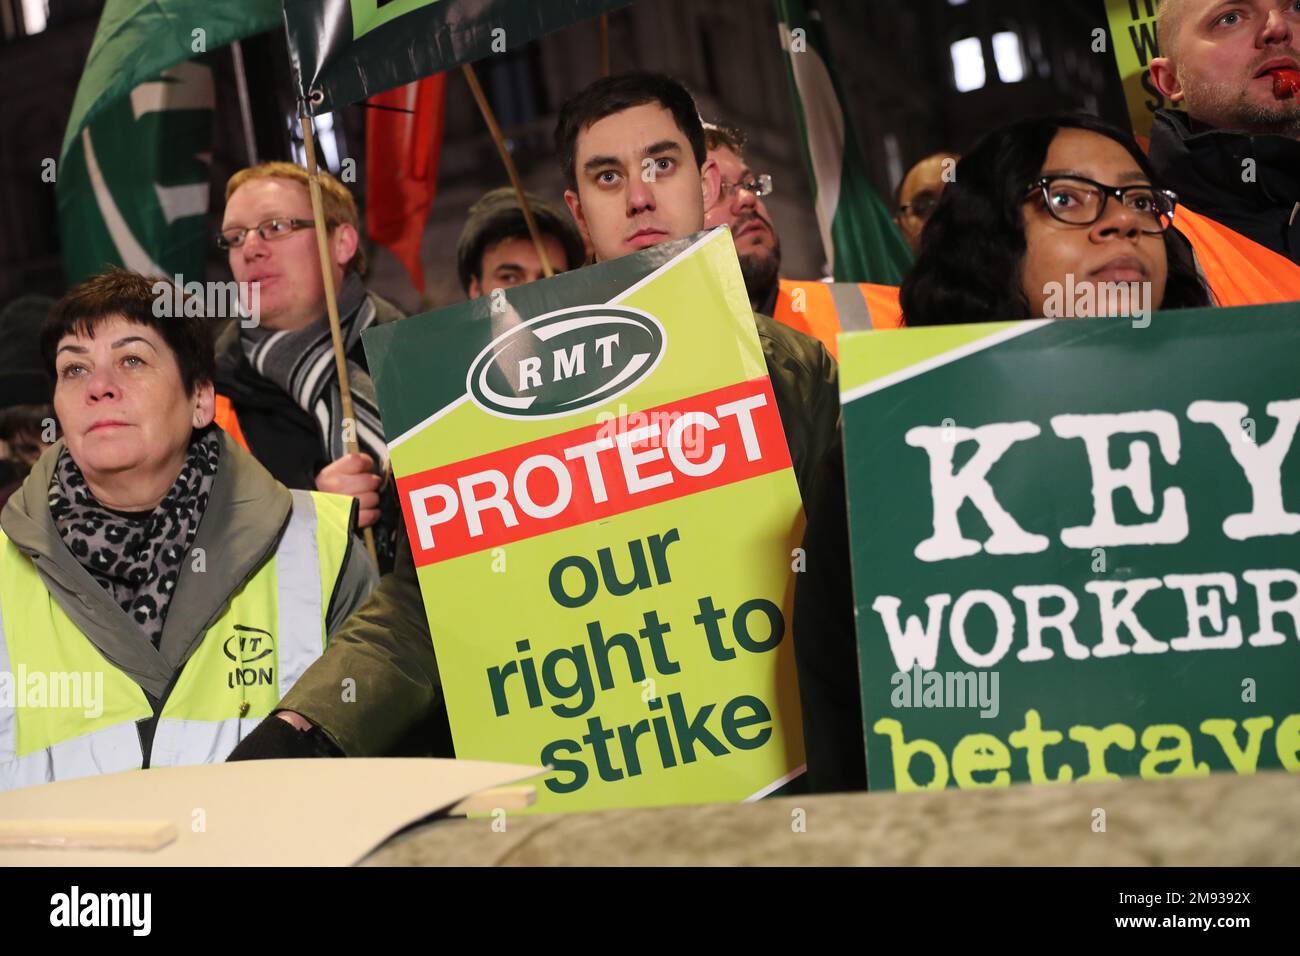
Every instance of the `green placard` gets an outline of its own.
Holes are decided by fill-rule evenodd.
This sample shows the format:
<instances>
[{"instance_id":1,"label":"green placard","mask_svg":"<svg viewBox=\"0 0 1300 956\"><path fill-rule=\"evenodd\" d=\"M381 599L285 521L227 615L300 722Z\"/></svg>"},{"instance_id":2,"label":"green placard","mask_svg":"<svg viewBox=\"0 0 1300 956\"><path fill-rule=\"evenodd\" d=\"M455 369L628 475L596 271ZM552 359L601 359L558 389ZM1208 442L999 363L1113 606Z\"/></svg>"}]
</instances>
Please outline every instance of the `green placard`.
<instances>
[{"instance_id":1,"label":"green placard","mask_svg":"<svg viewBox=\"0 0 1300 956\"><path fill-rule=\"evenodd\" d=\"M803 508L730 232L722 229L375 329L364 334L447 702L456 753L462 758L550 765L534 809L546 812L747 799L780 788L803 771L802 735L789 629L793 558L802 536Z\"/></svg>"},{"instance_id":2,"label":"green placard","mask_svg":"<svg viewBox=\"0 0 1300 956\"><path fill-rule=\"evenodd\" d=\"M873 790L997 786L1016 781L1059 782L1300 768L1300 452L1295 439L1300 416L1300 306L1290 305L1155 314L1148 328L1115 319L1044 321L863 333L840 337L850 531L869 782Z\"/></svg>"}]
</instances>

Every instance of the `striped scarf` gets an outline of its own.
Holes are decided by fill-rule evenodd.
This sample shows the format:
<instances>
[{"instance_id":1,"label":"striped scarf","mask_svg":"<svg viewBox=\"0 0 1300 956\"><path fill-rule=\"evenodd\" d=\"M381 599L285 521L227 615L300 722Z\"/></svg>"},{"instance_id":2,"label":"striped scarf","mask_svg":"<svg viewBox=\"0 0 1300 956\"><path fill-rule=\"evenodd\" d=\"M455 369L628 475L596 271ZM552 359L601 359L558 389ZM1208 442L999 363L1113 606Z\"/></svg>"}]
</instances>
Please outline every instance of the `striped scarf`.
<instances>
[{"instance_id":1,"label":"striped scarf","mask_svg":"<svg viewBox=\"0 0 1300 956\"><path fill-rule=\"evenodd\" d=\"M280 386L302 408L314 417L319 427L323 446L330 460L336 460L346 453L344 421L328 317L299 330L273 331L257 327L241 330L241 343L248 360L258 374ZM388 454L381 424L374 385L370 375L359 363L347 360L355 423L354 435L362 451L371 455L381 473L386 466ZM374 323L377 312L358 275L349 273L337 295L345 354L351 354L363 331Z\"/></svg>"}]
</instances>

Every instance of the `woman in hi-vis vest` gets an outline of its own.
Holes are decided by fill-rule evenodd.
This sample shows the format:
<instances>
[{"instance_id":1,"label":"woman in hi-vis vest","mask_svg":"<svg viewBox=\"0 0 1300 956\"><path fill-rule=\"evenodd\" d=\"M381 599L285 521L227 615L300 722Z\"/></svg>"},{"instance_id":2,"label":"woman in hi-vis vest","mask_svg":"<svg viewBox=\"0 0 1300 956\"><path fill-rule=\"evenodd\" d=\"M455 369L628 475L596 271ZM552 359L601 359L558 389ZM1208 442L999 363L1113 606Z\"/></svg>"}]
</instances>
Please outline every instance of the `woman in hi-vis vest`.
<instances>
[{"instance_id":1,"label":"woman in hi-vis vest","mask_svg":"<svg viewBox=\"0 0 1300 956\"><path fill-rule=\"evenodd\" d=\"M184 300L173 284L114 269L81 284L55 305L41 332L41 350L54 379L54 406L63 437L47 450L0 514L0 790L129 769L220 761L260 722L323 648L329 634L368 594L376 578L368 557L353 537L352 498L287 490L212 422L214 361L209 319L185 315Z\"/></svg>"}]
</instances>

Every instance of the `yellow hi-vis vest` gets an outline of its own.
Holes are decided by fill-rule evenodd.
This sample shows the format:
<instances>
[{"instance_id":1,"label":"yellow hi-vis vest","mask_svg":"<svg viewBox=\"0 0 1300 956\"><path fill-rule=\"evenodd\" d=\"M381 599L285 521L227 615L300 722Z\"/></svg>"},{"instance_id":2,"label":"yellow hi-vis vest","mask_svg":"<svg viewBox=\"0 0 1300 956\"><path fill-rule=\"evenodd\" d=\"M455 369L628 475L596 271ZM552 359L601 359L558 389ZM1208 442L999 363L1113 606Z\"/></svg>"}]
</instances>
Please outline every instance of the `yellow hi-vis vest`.
<instances>
[{"instance_id":1,"label":"yellow hi-vis vest","mask_svg":"<svg viewBox=\"0 0 1300 956\"><path fill-rule=\"evenodd\" d=\"M160 767L219 762L266 716L324 649L328 607L347 552L352 504L350 497L294 490L291 516L275 552L235 594L214 624L203 634L164 702L151 748L149 766ZM136 723L154 714L142 689L124 672L108 661L51 597L32 562L0 530L0 681L10 678L9 694L0 686L0 790L143 767L145 762Z\"/></svg>"}]
</instances>

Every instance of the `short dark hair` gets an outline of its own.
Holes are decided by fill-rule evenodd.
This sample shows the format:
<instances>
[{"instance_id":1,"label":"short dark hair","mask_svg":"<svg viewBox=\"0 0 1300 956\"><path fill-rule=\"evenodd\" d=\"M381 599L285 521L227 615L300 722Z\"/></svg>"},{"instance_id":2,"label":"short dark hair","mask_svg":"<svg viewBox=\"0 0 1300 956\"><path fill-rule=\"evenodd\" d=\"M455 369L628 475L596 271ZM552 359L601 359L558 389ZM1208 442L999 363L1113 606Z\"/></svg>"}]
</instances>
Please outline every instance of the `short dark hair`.
<instances>
[{"instance_id":1,"label":"short dark hair","mask_svg":"<svg viewBox=\"0 0 1300 956\"><path fill-rule=\"evenodd\" d=\"M98 326L114 316L154 329L171 349L178 364L181 380L187 394L193 394L199 384L215 381L215 363L212 331L208 318L172 314L176 287L171 280L159 277L153 278L115 267L77 285L55 304L41 329L40 346L47 371L54 376L56 351L65 335L78 334L93 337ZM162 316L155 314L155 300L166 297L167 303Z\"/></svg>"},{"instance_id":2,"label":"short dark hair","mask_svg":"<svg viewBox=\"0 0 1300 956\"><path fill-rule=\"evenodd\" d=\"M555 145L568 186L576 191L576 141L579 133L604 118L631 108L649 103L657 103L671 113L678 127L687 137L698 166L702 166L707 158L703 126L693 97L685 87L665 74L648 72L631 72L599 78L568 99L560 109L555 131Z\"/></svg>"},{"instance_id":3,"label":"short dark hair","mask_svg":"<svg viewBox=\"0 0 1300 956\"><path fill-rule=\"evenodd\" d=\"M1022 286L1023 261L1027 250L1022 207L1030 183L1039 177L1049 146L1062 129L1077 129L1105 136L1122 145L1153 184L1160 185L1144 153L1129 133L1088 114L1068 113L1017 122L989 132L959 163L955 180L947 185L923 230L919 254L899 293L906 326L1021 320L1033 317ZM1169 266L1164 299L1154 307L1160 310L1212 305L1186 240L1172 227L1163 234Z\"/></svg>"},{"instance_id":4,"label":"short dark hair","mask_svg":"<svg viewBox=\"0 0 1300 956\"><path fill-rule=\"evenodd\" d=\"M463 289L467 294L472 278L482 278L482 260L487 251L500 242L511 239L532 240L524 214L512 187L502 187L488 192L471 206L457 244L457 271ZM581 235L570 217L556 206L530 193L525 193L539 231L544 238L549 236L558 240L564 249L566 261L564 265L552 263L558 272L579 268L585 263L586 247Z\"/></svg>"},{"instance_id":5,"label":"short dark hair","mask_svg":"<svg viewBox=\"0 0 1300 956\"><path fill-rule=\"evenodd\" d=\"M744 157L744 148L747 142L747 135L741 128L720 123L705 123L703 128L706 146L709 151L721 148L727 148L743 161Z\"/></svg>"}]
</instances>

